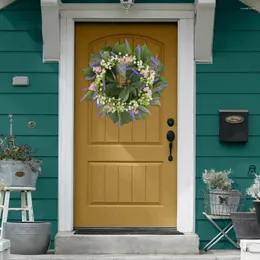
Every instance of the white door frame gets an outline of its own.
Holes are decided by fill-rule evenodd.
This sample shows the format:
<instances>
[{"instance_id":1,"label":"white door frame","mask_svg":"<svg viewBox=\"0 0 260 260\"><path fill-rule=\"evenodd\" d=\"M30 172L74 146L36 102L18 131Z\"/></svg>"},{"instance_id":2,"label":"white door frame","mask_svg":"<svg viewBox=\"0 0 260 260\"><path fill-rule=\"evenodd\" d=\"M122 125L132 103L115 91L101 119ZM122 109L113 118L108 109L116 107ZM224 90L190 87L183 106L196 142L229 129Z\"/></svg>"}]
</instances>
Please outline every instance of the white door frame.
<instances>
[{"instance_id":1,"label":"white door frame","mask_svg":"<svg viewBox=\"0 0 260 260\"><path fill-rule=\"evenodd\" d=\"M195 125L196 119L195 98L196 100L195 77L194 44L194 12L189 4L136 4L130 11L128 15L126 15L119 4L111 4L107 5L99 4L82 4L72 5L67 4L61 11L60 26L61 24L61 40L59 72L59 157L58 192L58 231L72 231L74 222L73 220L74 210L73 200L74 194L74 186L73 182L74 172L74 61L75 21L95 21L104 22L108 21L129 22L142 22L150 21L163 22L178 22L178 87L177 91L178 99L178 110L177 131L178 135L177 160L177 229L182 232L186 233L195 232L195 163L196 157L195 150L196 130Z\"/></svg>"}]
</instances>

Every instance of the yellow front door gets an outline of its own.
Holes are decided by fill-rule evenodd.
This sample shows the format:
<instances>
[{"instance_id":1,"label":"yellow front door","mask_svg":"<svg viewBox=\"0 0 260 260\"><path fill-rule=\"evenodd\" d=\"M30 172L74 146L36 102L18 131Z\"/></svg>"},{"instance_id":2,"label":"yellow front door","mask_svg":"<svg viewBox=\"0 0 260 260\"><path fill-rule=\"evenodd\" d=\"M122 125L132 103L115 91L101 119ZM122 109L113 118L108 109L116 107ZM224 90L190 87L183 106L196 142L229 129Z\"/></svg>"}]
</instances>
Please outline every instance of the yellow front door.
<instances>
[{"instance_id":1,"label":"yellow front door","mask_svg":"<svg viewBox=\"0 0 260 260\"><path fill-rule=\"evenodd\" d=\"M172 23L78 23L76 27L75 58L75 143L74 200L74 227L176 227L177 194L176 190L177 178L176 166L177 154L177 139L173 143L173 162L168 162L169 150L169 144L166 138L167 131L172 130L176 133L177 111L177 25ZM123 43L126 38L134 48L145 43L164 64L166 68L164 75L169 84L165 90L161 99L162 107L151 107L151 116L146 120L141 120L119 127L113 123L111 119L97 116L98 111L94 103L90 101L79 102L84 93L80 90L89 87L89 82L85 81L81 69L88 67L90 53L97 53L106 44L113 45L117 42ZM168 118L173 118L175 123L173 127L169 127L167 123Z\"/></svg>"}]
</instances>

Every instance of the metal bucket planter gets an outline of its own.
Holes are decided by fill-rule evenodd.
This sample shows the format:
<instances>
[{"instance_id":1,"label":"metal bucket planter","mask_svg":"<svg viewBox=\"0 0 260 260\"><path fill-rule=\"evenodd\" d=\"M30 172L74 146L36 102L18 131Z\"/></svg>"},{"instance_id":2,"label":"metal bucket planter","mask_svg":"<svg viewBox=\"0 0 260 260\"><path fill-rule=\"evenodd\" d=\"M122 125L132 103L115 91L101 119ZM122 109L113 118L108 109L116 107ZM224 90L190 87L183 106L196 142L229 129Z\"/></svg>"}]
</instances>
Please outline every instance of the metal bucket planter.
<instances>
[{"instance_id":1,"label":"metal bucket planter","mask_svg":"<svg viewBox=\"0 0 260 260\"><path fill-rule=\"evenodd\" d=\"M40 168L38 164L31 164L20 161L6 160L0 160L0 180L5 186L14 187L35 187L40 172Z\"/></svg>"},{"instance_id":2,"label":"metal bucket planter","mask_svg":"<svg viewBox=\"0 0 260 260\"><path fill-rule=\"evenodd\" d=\"M260 239L260 228L257 222L256 216L256 212L233 212L232 214L231 212L231 217L234 228L236 235L237 240L244 239Z\"/></svg>"},{"instance_id":3,"label":"metal bucket planter","mask_svg":"<svg viewBox=\"0 0 260 260\"><path fill-rule=\"evenodd\" d=\"M51 223L47 222L5 222L3 225L3 238L10 240L11 244L10 254L32 255L45 254L48 250L50 244L51 238Z\"/></svg>"},{"instance_id":4,"label":"metal bucket planter","mask_svg":"<svg viewBox=\"0 0 260 260\"><path fill-rule=\"evenodd\" d=\"M230 215L231 212L236 212L238 209L240 202L241 192L237 190L228 191L216 190L210 190L208 191L209 199L209 212L208 213L212 215L226 216Z\"/></svg>"}]
</instances>

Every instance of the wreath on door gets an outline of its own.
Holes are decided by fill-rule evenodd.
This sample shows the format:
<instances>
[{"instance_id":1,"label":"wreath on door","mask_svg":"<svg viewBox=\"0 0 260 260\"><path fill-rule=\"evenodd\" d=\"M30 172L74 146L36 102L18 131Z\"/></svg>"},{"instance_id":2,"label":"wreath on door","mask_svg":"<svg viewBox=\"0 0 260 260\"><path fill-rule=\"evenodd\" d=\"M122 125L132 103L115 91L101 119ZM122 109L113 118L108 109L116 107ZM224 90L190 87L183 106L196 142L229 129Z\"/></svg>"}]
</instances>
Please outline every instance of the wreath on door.
<instances>
[{"instance_id":1,"label":"wreath on door","mask_svg":"<svg viewBox=\"0 0 260 260\"><path fill-rule=\"evenodd\" d=\"M98 115L103 116L107 115L116 123L120 126L135 120L145 119L149 113L149 105L155 105L160 106L160 98L164 89L167 85L166 81L161 75L164 69L163 65L152 53L146 45L138 46L133 50L127 40L122 44L117 43L113 48L107 45L97 54L91 54L89 63L90 67L83 69L85 79L91 82L90 86L82 91L87 91L82 100L91 100L95 102L99 110Z\"/></svg>"}]
</instances>

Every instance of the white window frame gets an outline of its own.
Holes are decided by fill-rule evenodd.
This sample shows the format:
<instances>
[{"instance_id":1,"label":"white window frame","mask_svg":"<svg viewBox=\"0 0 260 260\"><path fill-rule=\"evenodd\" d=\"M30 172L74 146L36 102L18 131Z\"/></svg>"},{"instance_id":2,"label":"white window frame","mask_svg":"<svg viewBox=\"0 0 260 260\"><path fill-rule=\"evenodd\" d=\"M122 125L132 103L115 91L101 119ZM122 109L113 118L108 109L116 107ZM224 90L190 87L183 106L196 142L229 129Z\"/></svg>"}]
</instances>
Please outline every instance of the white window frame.
<instances>
[{"instance_id":1,"label":"white window frame","mask_svg":"<svg viewBox=\"0 0 260 260\"><path fill-rule=\"evenodd\" d=\"M160 22L178 22L178 27L178 96L177 143L177 230L186 233L195 233L195 167L196 155L195 150L196 130L195 126L196 118L195 99L196 101L195 76L194 45L194 9L193 5L185 4L135 4L127 16L119 4L112 4L108 5L98 4L65 4L61 9L60 28L61 32L60 36L61 40L60 51L59 78L59 146L58 203L58 231L72 231L74 223L74 140L74 62L75 22L80 21L84 21L88 22L95 21L104 22L108 21L127 22L145 22L153 21Z\"/></svg>"}]
</instances>

